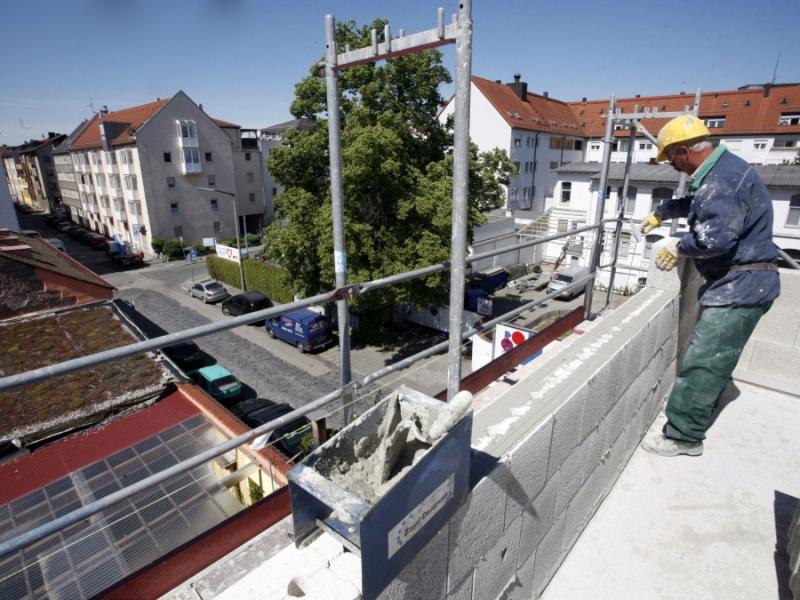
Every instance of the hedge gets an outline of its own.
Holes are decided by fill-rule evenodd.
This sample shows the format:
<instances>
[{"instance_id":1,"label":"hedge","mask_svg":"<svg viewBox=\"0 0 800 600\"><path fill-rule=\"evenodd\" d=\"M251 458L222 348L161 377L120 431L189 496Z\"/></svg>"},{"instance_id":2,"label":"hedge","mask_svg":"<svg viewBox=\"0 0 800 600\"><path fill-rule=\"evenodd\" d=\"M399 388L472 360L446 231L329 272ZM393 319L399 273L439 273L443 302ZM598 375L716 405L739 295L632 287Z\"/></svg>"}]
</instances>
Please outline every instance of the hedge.
<instances>
[{"instance_id":1,"label":"hedge","mask_svg":"<svg viewBox=\"0 0 800 600\"><path fill-rule=\"evenodd\" d=\"M244 259L243 266L245 281L247 289L259 291L276 302L285 303L293 300L293 294L288 279L288 274L282 269L264 262L250 259ZM237 262L224 259L217 256L206 256L205 261L209 275L214 278L237 288L240 288L240 274Z\"/></svg>"}]
</instances>

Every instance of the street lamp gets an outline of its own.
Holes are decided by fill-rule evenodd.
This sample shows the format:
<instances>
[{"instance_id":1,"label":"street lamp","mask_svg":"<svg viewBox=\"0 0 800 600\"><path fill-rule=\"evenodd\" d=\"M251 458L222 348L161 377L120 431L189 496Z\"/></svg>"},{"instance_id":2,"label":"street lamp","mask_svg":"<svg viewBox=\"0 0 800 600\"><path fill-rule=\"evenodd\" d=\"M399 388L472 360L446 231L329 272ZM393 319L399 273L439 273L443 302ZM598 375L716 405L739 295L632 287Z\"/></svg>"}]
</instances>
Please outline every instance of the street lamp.
<instances>
[{"instance_id":1,"label":"street lamp","mask_svg":"<svg viewBox=\"0 0 800 600\"><path fill-rule=\"evenodd\" d=\"M238 210L235 193L208 187L196 187L197 190L213 192L231 197L234 210L235 222L235 232L237 245L237 249L239 253L238 261L240 274L240 283L242 291L246 291L243 269L243 264L241 252L241 248L239 230L239 225ZM247 241L245 235L245 241Z\"/></svg>"}]
</instances>

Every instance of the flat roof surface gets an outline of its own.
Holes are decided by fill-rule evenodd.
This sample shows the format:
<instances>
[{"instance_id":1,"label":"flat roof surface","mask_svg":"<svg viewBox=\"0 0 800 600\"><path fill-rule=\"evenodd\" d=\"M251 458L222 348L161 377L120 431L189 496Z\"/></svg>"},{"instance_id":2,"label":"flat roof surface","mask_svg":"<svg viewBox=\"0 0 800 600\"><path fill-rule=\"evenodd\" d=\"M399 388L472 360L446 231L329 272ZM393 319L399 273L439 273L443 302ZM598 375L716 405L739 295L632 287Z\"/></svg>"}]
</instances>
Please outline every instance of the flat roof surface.
<instances>
[{"instance_id":1,"label":"flat roof surface","mask_svg":"<svg viewBox=\"0 0 800 600\"><path fill-rule=\"evenodd\" d=\"M635 598L639 600L683 600L687 598L789 599L786 548L787 530L800 495L800 398L743 383L737 382L723 394L722 409L709 432L702 457L659 458L638 448L617 482L542 595L542 600L559 600L575 598Z\"/></svg>"}]
</instances>

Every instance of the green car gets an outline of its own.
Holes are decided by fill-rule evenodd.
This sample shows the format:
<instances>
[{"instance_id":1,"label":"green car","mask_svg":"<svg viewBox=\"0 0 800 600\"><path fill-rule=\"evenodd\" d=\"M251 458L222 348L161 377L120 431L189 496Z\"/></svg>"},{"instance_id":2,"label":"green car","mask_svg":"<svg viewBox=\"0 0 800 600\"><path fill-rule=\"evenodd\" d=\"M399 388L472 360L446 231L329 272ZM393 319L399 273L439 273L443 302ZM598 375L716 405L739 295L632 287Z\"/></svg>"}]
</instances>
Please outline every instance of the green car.
<instances>
[{"instance_id":1,"label":"green car","mask_svg":"<svg viewBox=\"0 0 800 600\"><path fill-rule=\"evenodd\" d=\"M242 392L242 388L241 384L235 376L227 369L219 365L211 365L192 372L190 377L194 383L200 387L215 399L222 403L233 400L238 399Z\"/></svg>"}]
</instances>

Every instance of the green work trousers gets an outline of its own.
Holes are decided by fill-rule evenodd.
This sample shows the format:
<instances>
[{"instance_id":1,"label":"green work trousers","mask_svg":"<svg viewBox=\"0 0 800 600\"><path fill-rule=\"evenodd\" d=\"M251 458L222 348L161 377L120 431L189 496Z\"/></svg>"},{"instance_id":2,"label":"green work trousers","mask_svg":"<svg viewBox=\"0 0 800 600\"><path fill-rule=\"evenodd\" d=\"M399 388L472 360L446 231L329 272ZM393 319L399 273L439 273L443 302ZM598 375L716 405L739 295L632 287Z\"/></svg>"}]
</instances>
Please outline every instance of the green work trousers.
<instances>
[{"instance_id":1,"label":"green work trousers","mask_svg":"<svg viewBox=\"0 0 800 600\"><path fill-rule=\"evenodd\" d=\"M667 424L663 432L669 438L691 442L702 441L711 424L713 412L723 391L727 385L743 349L759 320L770 308L772 302L760 305L743 307L732 306L718 307L703 307L666 407Z\"/></svg>"}]
</instances>

